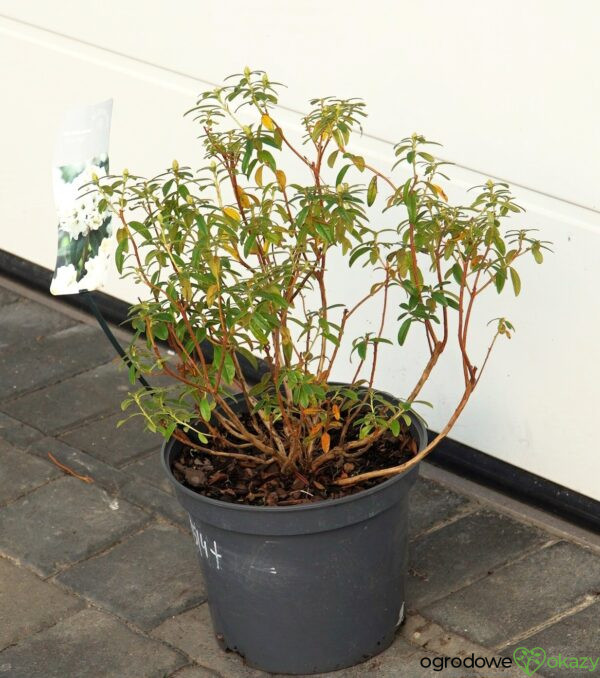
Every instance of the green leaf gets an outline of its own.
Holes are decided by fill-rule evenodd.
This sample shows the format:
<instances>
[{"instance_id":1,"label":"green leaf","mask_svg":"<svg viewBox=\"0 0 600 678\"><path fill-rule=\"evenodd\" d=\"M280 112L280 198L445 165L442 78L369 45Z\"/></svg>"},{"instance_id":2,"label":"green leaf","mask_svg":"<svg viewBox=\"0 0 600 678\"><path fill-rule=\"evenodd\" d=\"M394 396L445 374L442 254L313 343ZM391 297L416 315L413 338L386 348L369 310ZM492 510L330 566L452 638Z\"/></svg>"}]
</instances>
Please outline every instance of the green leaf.
<instances>
[{"instance_id":1,"label":"green leaf","mask_svg":"<svg viewBox=\"0 0 600 678\"><path fill-rule=\"evenodd\" d=\"M228 352L225 356L223 368L223 373L226 384L231 384L235 376L235 366L231 355Z\"/></svg>"},{"instance_id":2,"label":"green leaf","mask_svg":"<svg viewBox=\"0 0 600 678\"><path fill-rule=\"evenodd\" d=\"M400 425L398 420L397 419L393 419L393 420L389 422L389 428L393 436L398 437L398 436L400 432Z\"/></svg>"},{"instance_id":3,"label":"green leaf","mask_svg":"<svg viewBox=\"0 0 600 678\"><path fill-rule=\"evenodd\" d=\"M253 151L253 145L251 140L248 140L245 145L245 152L242 161L241 168L243 173L246 174L248 167Z\"/></svg>"},{"instance_id":4,"label":"green leaf","mask_svg":"<svg viewBox=\"0 0 600 678\"><path fill-rule=\"evenodd\" d=\"M461 266L457 263L455 263L452 268L451 271L452 271L452 275L457 283L462 286L463 272Z\"/></svg>"},{"instance_id":5,"label":"green leaf","mask_svg":"<svg viewBox=\"0 0 600 678\"><path fill-rule=\"evenodd\" d=\"M444 294L438 291L434 291L431 295L432 298L443 306L448 306L448 301Z\"/></svg>"},{"instance_id":6,"label":"green leaf","mask_svg":"<svg viewBox=\"0 0 600 678\"><path fill-rule=\"evenodd\" d=\"M258 159L261 163L267 165L274 173L276 170L276 163L274 157L268 151L262 150L258 152Z\"/></svg>"},{"instance_id":7,"label":"green leaf","mask_svg":"<svg viewBox=\"0 0 600 678\"><path fill-rule=\"evenodd\" d=\"M168 337L168 328L166 324L160 322L152 325L152 331L155 337L163 341L166 341Z\"/></svg>"},{"instance_id":8,"label":"green leaf","mask_svg":"<svg viewBox=\"0 0 600 678\"><path fill-rule=\"evenodd\" d=\"M371 249L370 245L361 245L354 250L351 255L349 259L349 266L352 266L355 261L360 257L365 254Z\"/></svg>"},{"instance_id":9,"label":"green leaf","mask_svg":"<svg viewBox=\"0 0 600 678\"><path fill-rule=\"evenodd\" d=\"M377 177L378 176L374 175L369 184L367 192L367 204L369 207L373 205L377 196Z\"/></svg>"},{"instance_id":10,"label":"green leaf","mask_svg":"<svg viewBox=\"0 0 600 678\"><path fill-rule=\"evenodd\" d=\"M515 296L519 295L521 288L521 283L520 278L516 270L512 267L510 267L510 274L514 292Z\"/></svg>"},{"instance_id":11,"label":"green leaf","mask_svg":"<svg viewBox=\"0 0 600 678\"><path fill-rule=\"evenodd\" d=\"M537 244L532 247L532 254L536 263L541 264L543 263L543 255L539 246Z\"/></svg>"},{"instance_id":12,"label":"green leaf","mask_svg":"<svg viewBox=\"0 0 600 678\"><path fill-rule=\"evenodd\" d=\"M211 417L211 411L210 404L207 398L205 396L200 402L200 412L203 419L207 422L209 422Z\"/></svg>"},{"instance_id":13,"label":"green leaf","mask_svg":"<svg viewBox=\"0 0 600 678\"><path fill-rule=\"evenodd\" d=\"M408 191L405 197L405 204L407 209L409 221L413 224L417 221L417 198L416 194L412 191Z\"/></svg>"},{"instance_id":14,"label":"green leaf","mask_svg":"<svg viewBox=\"0 0 600 678\"><path fill-rule=\"evenodd\" d=\"M402 346L405 342L412 322L412 318L406 318L402 324L398 332L398 343Z\"/></svg>"},{"instance_id":15,"label":"green leaf","mask_svg":"<svg viewBox=\"0 0 600 678\"><path fill-rule=\"evenodd\" d=\"M115 254L115 261L118 272L122 274L125 255L128 249L128 238L124 237L119 243L116 249Z\"/></svg>"},{"instance_id":16,"label":"green leaf","mask_svg":"<svg viewBox=\"0 0 600 678\"><path fill-rule=\"evenodd\" d=\"M256 235L254 234L250 234L246 239L244 243L244 247L243 251L246 258L249 254L256 241Z\"/></svg>"},{"instance_id":17,"label":"green leaf","mask_svg":"<svg viewBox=\"0 0 600 678\"><path fill-rule=\"evenodd\" d=\"M351 165L349 164L343 167L339 172L337 176L335 181L335 185L338 186L343 181L344 177Z\"/></svg>"},{"instance_id":18,"label":"green leaf","mask_svg":"<svg viewBox=\"0 0 600 678\"><path fill-rule=\"evenodd\" d=\"M327 165L331 168L333 168L339 152L339 150L334 150L329 156L327 160Z\"/></svg>"},{"instance_id":19,"label":"green leaf","mask_svg":"<svg viewBox=\"0 0 600 678\"><path fill-rule=\"evenodd\" d=\"M128 371L128 376L130 384L135 384L136 378L136 368L134 364L130 364Z\"/></svg>"},{"instance_id":20,"label":"green leaf","mask_svg":"<svg viewBox=\"0 0 600 678\"><path fill-rule=\"evenodd\" d=\"M151 233L147 227L143 223L135 221L131 221L128 225L134 230L142 235L145 239L150 240L152 239Z\"/></svg>"},{"instance_id":21,"label":"green leaf","mask_svg":"<svg viewBox=\"0 0 600 678\"><path fill-rule=\"evenodd\" d=\"M499 269L494 277L494 283L498 293L501 293L504 286L507 278L505 270Z\"/></svg>"},{"instance_id":22,"label":"green leaf","mask_svg":"<svg viewBox=\"0 0 600 678\"><path fill-rule=\"evenodd\" d=\"M358 343L356 346L357 352L361 360L365 360L366 356L367 349L367 345L365 341Z\"/></svg>"},{"instance_id":23,"label":"green leaf","mask_svg":"<svg viewBox=\"0 0 600 678\"><path fill-rule=\"evenodd\" d=\"M328 230L321 224L316 224L315 229L319 235L322 239L324 241L329 244L332 242L330 234Z\"/></svg>"}]
</instances>

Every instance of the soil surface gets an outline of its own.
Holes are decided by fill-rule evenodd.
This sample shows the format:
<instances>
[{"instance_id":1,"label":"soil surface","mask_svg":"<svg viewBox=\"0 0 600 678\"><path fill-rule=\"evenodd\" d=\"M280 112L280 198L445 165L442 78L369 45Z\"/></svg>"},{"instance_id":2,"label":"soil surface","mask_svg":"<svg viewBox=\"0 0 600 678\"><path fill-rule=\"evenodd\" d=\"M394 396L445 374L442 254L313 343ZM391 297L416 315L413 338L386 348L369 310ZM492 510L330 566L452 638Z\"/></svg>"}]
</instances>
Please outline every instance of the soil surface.
<instances>
[{"instance_id":1,"label":"soil surface","mask_svg":"<svg viewBox=\"0 0 600 678\"><path fill-rule=\"evenodd\" d=\"M337 458L325 464L312 474L300 471L281 474L278 463L235 459L211 455L185 446L173 462L173 474L185 486L210 498L227 502L257 506L285 506L310 503L352 495L386 481L386 477L367 480L353 485L339 486L334 483L338 479L402 464L414 456L417 451L417 443L407 430L395 438L390 434L382 436L372 447L358 457Z\"/></svg>"}]
</instances>

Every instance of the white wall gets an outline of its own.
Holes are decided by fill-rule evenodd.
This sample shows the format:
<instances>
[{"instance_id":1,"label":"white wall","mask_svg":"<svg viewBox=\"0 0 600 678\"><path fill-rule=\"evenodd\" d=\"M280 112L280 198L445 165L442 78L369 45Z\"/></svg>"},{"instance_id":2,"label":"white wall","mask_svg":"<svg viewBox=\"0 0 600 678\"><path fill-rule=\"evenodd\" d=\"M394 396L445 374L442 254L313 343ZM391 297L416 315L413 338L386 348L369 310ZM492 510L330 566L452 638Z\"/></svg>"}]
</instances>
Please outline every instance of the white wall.
<instances>
[{"instance_id":1,"label":"white wall","mask_svg":"<svg viewBox=\"0 0 600 678\"><path fill-rule=\"evenodd\" d=\"M196 166L201 162L192 122L181 117L201 88L247 66L267 69L272 77L289 84L280 118L294 126L309 97L330 94L365 97L371 111L359 149L380 166L390 164L392 142L416 130L445 143L443 157L458 164L452 172L457 192L490 176L510 180L527 212L524 222L555 242L555 253L542 268L532 264L523 273L524 289L517 303L508 295L489 298L479 314L482 326L489 317L506 314L518 328L514 340L500 344L487 374L452 435L460 441L600 500L600 458L594 423L600 404L598 281L600 270L600 134L597 122L600 99L597 36L600 6L595 0L507 0L500 4L461 0L420 3L328 1L198 3L187 0L168 4L147 0L62 1L59 5L37 1L0 0L0 52L3 101L0 130L0 247L51 268L55 252L54 215L49 174L54 138L61 112L72 105L114 97L111 167L150 173L170 164L173 157ZM379 386L402 395L424 356L414 342L415 351L386 350ZM446 359L425 396L436 403L435 413L426 415L432 428L439 427L458 395L455 368ZM339 294L359 293L361 277L337 277L333 283ZM106 291L126 299L135 299L135 289L114 279ZM489 337L484 331L474 338L474 345L484 352Z\"/></svg>"}]
</instances>

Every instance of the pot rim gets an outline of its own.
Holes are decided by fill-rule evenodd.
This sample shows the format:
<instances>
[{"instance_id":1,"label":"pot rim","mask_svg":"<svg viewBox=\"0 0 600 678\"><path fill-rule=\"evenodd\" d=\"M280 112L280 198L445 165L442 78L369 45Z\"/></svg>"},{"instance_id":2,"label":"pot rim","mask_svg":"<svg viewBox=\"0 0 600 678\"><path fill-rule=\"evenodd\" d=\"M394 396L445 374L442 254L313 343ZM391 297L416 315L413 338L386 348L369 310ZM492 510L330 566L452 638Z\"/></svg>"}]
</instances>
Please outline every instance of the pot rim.
<instances>
[{"instance_id":1,"label":"pot rim","mask_svg":"<svg viewBox=\"0 0 600 678\"><path fill-rule=\"evenodd\" d=\"M172 437L163 442L161 450L161 461L164 469L169 479L178 490L191 499L202 502L213 507L225 510L271 514L292 513L323 509L327 507L340 506L357 501L383 491L404 478L419 467L419 463L400 473L396 474L372 487L344 497L290 506L258 506L226 502L208 497L187 487L176 479L168 461L172 447L177 441ZM417 413L412 412L413 416L410 429L414 429L419 441L419 451L424 448L427 443L427 430L422 420Z\"/></svg>"}]
</instances>

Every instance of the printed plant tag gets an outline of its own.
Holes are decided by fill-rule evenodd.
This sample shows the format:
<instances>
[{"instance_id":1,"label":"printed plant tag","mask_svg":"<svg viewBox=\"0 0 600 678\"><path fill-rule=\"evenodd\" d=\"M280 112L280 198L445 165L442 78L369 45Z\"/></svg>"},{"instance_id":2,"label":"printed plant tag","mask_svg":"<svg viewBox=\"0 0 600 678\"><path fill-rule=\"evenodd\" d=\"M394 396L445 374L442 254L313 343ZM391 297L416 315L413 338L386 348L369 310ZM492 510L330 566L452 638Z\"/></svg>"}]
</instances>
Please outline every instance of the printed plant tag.
<instances>
[{"instance_id":1,"label":"printed plant tag","mask_svg":"<svg viewBox=\"0 0 600 678\"><path fill-rule=\"evenodd\" d=\"M98 104L71 109L64 117L59 133L52 172L54 197L58 215L58 248L55 271L50 290L53 295L76 294L83 291L91 291L103 286L117 245L111 222L111 215L107 212L100 214L98 210L99 196L91 182L94 174L100 177L108 175L108 149L112 108L112 99Z\"/></svg>"}]
</instances>

